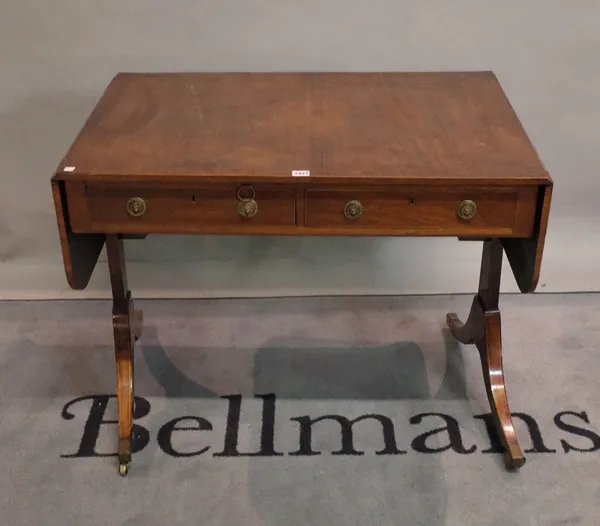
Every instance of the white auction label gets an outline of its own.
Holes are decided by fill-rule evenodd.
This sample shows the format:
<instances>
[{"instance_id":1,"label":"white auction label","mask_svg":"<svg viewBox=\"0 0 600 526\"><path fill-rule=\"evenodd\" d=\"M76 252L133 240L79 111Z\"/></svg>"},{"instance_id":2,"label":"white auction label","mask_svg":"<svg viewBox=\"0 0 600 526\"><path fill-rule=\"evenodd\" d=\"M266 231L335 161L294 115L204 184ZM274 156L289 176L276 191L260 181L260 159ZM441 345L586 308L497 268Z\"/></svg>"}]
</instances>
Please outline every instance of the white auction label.
<instances>
[{"instance_id":1,"label":"white auction label","mask_svg":"<svg viewBox=\"0 0 600 526\"><path fill-rule=\"evenodd\" d=\"M292 172L292 176L301 177L308 176L310 175L310 171L308 170L293 170Z\"/></svg>"}]
</instances>

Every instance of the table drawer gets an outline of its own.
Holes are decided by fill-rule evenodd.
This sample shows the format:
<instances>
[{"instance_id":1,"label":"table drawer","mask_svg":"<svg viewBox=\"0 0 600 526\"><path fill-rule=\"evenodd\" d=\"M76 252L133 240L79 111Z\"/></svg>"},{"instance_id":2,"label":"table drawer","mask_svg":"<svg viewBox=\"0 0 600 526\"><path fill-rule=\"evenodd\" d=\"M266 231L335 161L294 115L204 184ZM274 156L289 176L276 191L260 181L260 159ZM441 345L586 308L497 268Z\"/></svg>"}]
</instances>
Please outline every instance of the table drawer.
<instances>
[{"instance_id":1,"label":"table drawer","mask_svg":"<svg viewBox=\"0 0 600 526\"><path fill-rule=\"evenodd\" d=\"M476 236L480 235L529 236L532 232L536 206L537 186L517 189L489 188L479 190L451 188L445 189L415 188L382 190L340 189L307 189L305 193L304 224L309 228L336 228L348 231L363 230L370 232L379 229L387 231L394 230L399 234L428 235L455 235Z\"/></svg>"},{"instance_id":2,"label":"table drawer","mask_svg":"<svg viewBox=\"0 0 600 526\"><path fill-rule=\"evenodd\" d=\"M295 226L295 190L260 186L232 186L176 189L144 186L144 188L91 184L86 189L90 230L99 232L152 233L189 233L236 232L259 227L284 227Z\"/></svg>"}]
</instances>

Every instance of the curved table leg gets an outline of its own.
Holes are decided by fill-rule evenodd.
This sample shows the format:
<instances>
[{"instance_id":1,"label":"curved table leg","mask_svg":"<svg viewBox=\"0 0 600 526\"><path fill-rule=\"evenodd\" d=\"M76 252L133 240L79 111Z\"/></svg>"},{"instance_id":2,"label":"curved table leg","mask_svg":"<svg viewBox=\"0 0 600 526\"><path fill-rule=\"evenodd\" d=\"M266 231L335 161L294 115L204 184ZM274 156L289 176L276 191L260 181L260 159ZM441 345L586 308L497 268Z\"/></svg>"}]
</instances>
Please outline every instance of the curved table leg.
<instances>
[{"instance_id":1,"label":"curved table leg","mask_svg":"<svg viewBox=\"0 0 600 526\"><path fill-rule=\"evenodd\" d=\"M466 324L462 322L455 312L446 314L446 322L453 336L460 342L464 344L472 344L477 342L483 335L483 319L485 314L478 296L475 295Z\"/></svg>"},{"instance_id":2,"label":"curved table leg","mask_svg":"<svg viewBox=\"0 0 600 526\"><path fill-rule=\"evenodd\" d=\"M505 463L509 469L519 469L526 461L518 442L507 399L502 360L501 319L498 304L502 255L502 247L498 240L489 240L484 242L479 291L474 298L468 320L463 324L455 313L449 313L446 318L450 331L458 341L464 344L475 344L479 351L487 394L497 435L505 450Z\"/></svg>"},{"instance_id":3,"label":"curved table leg","mask_svg":"<svg viewBox=\"0 0 600 526\"><path fill-rule=\"evenodd\" d=\"M504 457L506 466L511 469L517 469L523 466L525 462L525 458L519 445L514 427L508 402L502 360L501 321L500 311L485 313L485 337L476 344L480 354L487 395L498 436L505 450Z\"/></svg>"},{"instance_id":4,"label":"curved table leg","mask_svg":"<svg viewBox=\"0 0 600 526\"><path fill-rule=\"evenodd\" d=\"M118 425L118 453L119 473L123 476L127 475L132 453L132 435L134 400L134 345L141 335L143 315L141 310L135 310L127 282L123 242L119 236L109 235L106 239L107 252L113 297L113 327L115 347L117 383Z\"/></svg>"},{"instance_id":5,"label":"curved table leg","mask_svg":"<svg viewBox=\"0 0 600 526\"><path fill-rule=\"evenodd\" d=\"M115 347L117 382L118 426L118 451L119 473L123 476L127 474L129 465L131 461L131 445L133 414L133 349L132 326L129 314L113 314L113 323Z\"/></svg>"}]
</instances>

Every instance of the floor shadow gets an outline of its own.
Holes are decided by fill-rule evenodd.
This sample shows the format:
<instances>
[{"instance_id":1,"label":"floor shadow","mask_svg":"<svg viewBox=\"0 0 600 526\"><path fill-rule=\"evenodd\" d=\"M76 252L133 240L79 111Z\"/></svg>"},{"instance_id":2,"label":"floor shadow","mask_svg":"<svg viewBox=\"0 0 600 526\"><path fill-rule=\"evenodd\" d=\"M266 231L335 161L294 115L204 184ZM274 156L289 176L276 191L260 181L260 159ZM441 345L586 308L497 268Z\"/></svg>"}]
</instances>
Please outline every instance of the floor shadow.
<instances>
[{"instance_id":1,"label":"floor shadow","mask_svg":"<svg viewBox=\"0 0 600 526\"><path fill-rule=\"evenodd\" d=\"M350 347L343 342L282 338L266 342L262 348L220 348L185 346L164 346L154 326L146 326L141 341L136 344L135 357L136 367L135 382L137 395L171 398L214 398L233 393L248 395L273 392L280 398L294 399L415 400L467 400L462 349L448 333L444 333L446 358L444 377L437 392L431 392L424 354L416 343L407 340L385 345ZM27 383L28 373L26 364L34 359L45 372L26 391L29 396L77 396L94 393L115 393L114 353L112 345L87 345L84 353L79 346L59 345L41 345L25 338L14 342L6 352L3 367ZM8 396L17 395L9 385L4 393Z\"/></svg>"},{"instance_id":2,"label":"floor shadow","mask_svg":"<svg viewBox=\"0 0 600 526\"><path fill-rule=\"evenodd\" d=\"M462 347L453 336L448 329L443 329L442 334L444 341L444 348L446 360L444 376L440 387L435 395L435 400L468 400L467 389L465 378L465 362L462 351Z\"/></svg>"},{"instance_id":3,"label":"floor shadow","mask_svg":"<svg viewBox=\"0 0 600 526\"><path fill-rule=\"evenodd\" d=\"M256 392L276 392L278 397L292 399L357 399L364 400L425 399L430 397L424 358L418 346L412 342L398 342L392 345L378 346L350 347L330 342L289 341L272 342L255 353L253 376Z\"/></svg>"},{"instance_id":4,"label":"floor shadow","mask_svg":"<svg viewBox=\"0 0 600 526\"><path fill-rule=\"evenodd\" d=\"M386 400L417 399L462 400L467 399L464 375L464 363L460 347L446 335L446 365L444 378L438 391L434 395L430 391L424 354L416 343L408 341L381 346L348 347L342 343L284 339L269 342L254 353L252 379L254 393L275 392L279 398L296 399L331 399ZM187 359L194 360L194 355L177 348L164 349L156 332L149 327L141 344L141 354L154 378L162 387L166 397L211 398L219 396L216 391L198 382L192 377L193 365L182 367ZM231 368L245 368L245 363L235 362L241 351L237 349L227 359L227 366ZM202 349L203 357L210 357L211 349ZM231 385L227 392L238 392L235 386ZM229 351L220 349L213 351L221 355ZM178 355L177 363L172 359Z\"/></svg>"},{"instance_id":5,"label":"floor shadow","mask_svg":"<svg viewBox=\"0 0 600 526\"><path fill-rule=\"evenodd\" d=\"M146 336L139 344L141 348L141 353L151 373L158 383L163 387L165 396L169 398L217 398L219 395L214 391L202 385L188 376L182 369L177 367L169 355L169 351L164 348L160 343L156 330L152 327L145 328ZM234 362L231 366L236 366Z\"/></svg>"}]
</instances>

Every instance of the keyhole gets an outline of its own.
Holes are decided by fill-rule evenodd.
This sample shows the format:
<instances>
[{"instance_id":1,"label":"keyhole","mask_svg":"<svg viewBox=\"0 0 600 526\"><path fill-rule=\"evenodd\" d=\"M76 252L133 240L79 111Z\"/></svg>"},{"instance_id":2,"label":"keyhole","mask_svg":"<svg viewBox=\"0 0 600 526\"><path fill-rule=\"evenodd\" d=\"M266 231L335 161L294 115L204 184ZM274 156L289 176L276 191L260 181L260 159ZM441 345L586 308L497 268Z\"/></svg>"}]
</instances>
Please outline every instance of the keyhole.
<instances>
[{"instance_id":1,"label":"keyhole","mask_svg":"<svg viewBox=\"0 0 600 526\"><path fill-rule=\"evenodd\" d=\"M408 202L410 206L413 206L415 203L415 199L413 198L409 198Z\"/></svg>"},{"instance_id":2,"label":"keyhole","mask_svg":"<svg viewBox=\"0 0 600 526\"><path fill-rule=\"evenodd\" d=\"M195 204L196 199L195 195L192 195L192 202L194 202Z\"/></svg>"}]
</instances>

